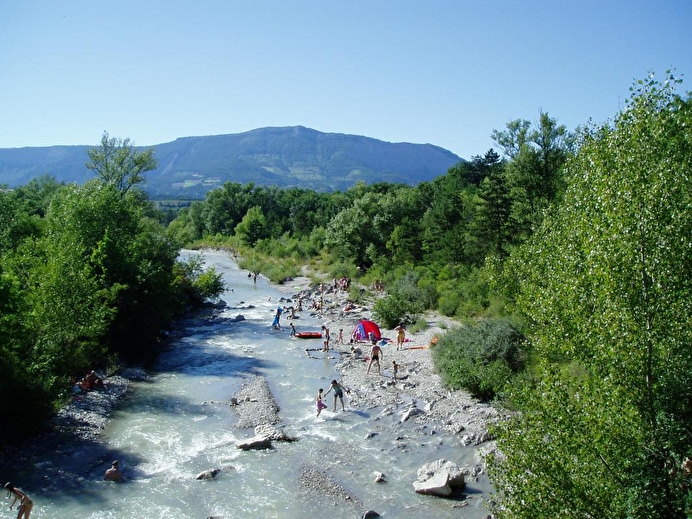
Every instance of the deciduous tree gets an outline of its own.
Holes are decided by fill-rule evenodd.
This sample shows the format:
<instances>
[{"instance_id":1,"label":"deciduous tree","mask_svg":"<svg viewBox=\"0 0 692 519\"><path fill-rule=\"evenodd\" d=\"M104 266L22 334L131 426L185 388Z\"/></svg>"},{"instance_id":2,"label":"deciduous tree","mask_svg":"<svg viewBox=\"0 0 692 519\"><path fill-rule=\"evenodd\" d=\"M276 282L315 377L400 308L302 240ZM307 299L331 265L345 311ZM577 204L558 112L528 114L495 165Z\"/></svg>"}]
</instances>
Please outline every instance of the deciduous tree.
<instances>
[{"instance_id":1,"label":"deciduous tree","mask_svg":"<svg viewBox=\"0 0 692 519\"><path fill-rule=\"evenodd\" d=\"M516 396L520 414L498 430L498 450L503 454L491 463L492 479L498 489L497 510L499 517L607 517L611 518L690 517L690 476L679 469L683 460L692 454L692 353L689 321L692 310L692 106L674 92L677 82L671 75L662 84L652 77L640 82L626 108L611 124L586 129L577 155L568 165L569 188L561 205L549 215L538 232L515 259L522 284L520 306L533 325L532 339L542 362L542 375L537 384Z\"/></svg>"},{"instance_id":2,"label":"deciduous tree","mask_svg":"<svg viewBox=\"0 0 692 519\"><path fill-rule=\"evenodd\" d=\"M88 150L89 162L86 163L86 167L95 172L102 181L113 186L123 195L134 186L141 183L145 180L144 173L157 167L153 147L143 151L136 150L129 138L123 140L115 137L109 137L108 133L104 132L99 147Z\"/></svg>"}]
</instances>

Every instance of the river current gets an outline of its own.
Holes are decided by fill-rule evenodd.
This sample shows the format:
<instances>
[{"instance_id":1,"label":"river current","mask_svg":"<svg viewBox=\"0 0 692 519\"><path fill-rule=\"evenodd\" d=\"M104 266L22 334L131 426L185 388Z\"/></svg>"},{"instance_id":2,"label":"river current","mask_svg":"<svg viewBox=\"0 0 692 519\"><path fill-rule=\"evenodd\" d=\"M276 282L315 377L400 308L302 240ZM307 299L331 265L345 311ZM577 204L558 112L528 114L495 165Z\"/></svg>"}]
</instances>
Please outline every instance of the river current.
<instances>
[{"instance_id":1,"label":"river current","mask_svg":"<svg viewBox=\"0 0 692 519\"><path fill-rule=\"evenodd\" d=\"M229 289L221 296L227 304L224 317L244 316L246 320L191 327L160 356L147 381L133 382L133 390L117 408L101 439L106 450L118 459L126 480L119 485L100 480L107 465L94 467L92 480L84 480L83 489L50 496L50 502L30 491L36 504L31 518L90 519L146 517L150 519L239 518L360 518L364 510L373 510L389 518L479 518L488 515L480 499L470 499L465 507L459 502L415 494L412 485L420 465L443 457L461 464L473 461L459 444L443 435L426 437L412 445L396 441L415 425L399 423L396 416L382 414L382 408L358 409L350 407L346 396L347 412L331 413L332 395L325 400L330 407L317 419L314 401L318 388L329 389L329 381L339 376L333 367L339 356L306 355L305 348L320 346L319 341L290 339L287 328L277 332L270 327L279 299L285 295L261 277L254 281L228 255L220 252L204 252L205 261L221 272ZM279 405L282 427L300 440L291 443L275 442L273 449L262 451L240 451L235 443L254 435L253 431L234 428L236 417L228 400L251 374L265 377ZM306 468L320 471L354 495L354 501L305 490L299 479ZM304 311L295 323L299 330L319 330L321 322ZM201 481L194 478L198 473L211 468L222 469L216 479ZM386 474L386 483L374 483L375 471ZM473 486L484 491L490 486L484 477Z\"/></svg>"}]
</instances>

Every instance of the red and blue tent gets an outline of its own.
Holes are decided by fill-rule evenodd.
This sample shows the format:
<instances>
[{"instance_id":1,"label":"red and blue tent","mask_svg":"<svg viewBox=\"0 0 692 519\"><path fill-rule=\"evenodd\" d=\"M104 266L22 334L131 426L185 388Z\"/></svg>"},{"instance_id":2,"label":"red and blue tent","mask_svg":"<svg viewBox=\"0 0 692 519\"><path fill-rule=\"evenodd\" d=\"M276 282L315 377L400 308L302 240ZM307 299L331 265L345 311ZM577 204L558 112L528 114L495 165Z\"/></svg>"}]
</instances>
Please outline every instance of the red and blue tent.
<instances>
[{"instance_id":1,"label":"red and blue tent","mask_svg":"<svg viewBox=\"0 0 692 519\"><path fill-rule=\"evenodd\" d=\"M377 324L372 321L368 320L360 320L356 325L353 331L352 337L357 341L365 341L369 340L371 331L374 335L374 338L379 341L381 338L381 333L379 328Z\"/></svg>"}]
</instances>

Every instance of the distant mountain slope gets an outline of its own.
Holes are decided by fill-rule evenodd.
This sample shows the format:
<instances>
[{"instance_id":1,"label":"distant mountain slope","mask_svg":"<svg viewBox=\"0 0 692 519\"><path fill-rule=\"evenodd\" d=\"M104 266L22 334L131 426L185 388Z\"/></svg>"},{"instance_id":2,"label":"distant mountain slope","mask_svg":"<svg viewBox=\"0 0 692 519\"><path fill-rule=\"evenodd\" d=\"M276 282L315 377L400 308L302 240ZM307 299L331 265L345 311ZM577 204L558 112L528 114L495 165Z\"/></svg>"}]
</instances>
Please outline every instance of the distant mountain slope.
<instances>
[{"instance_id":1,"label":"distant mountain slope","mask_svg":"<svg viewBox=\"0 0 692 519\"><path fill-rule=\"evenodd\" d=\"M445 149L428 144L392 143L361 136L320 132L300 126L276 128L263 128L237 134L180 138L175 141L154 146L159 168L147 173L145 188L154 197L203 197L209 190L222 185L227 181L284 187L299 186L321 191L346 190L361 179L369 184L377 182L393 182L414 185L441 175L463 159ZM93 177L93 173L86 169L87 150L94 146L54 146L50 147L0 149L0 183L15 187L47 173L60 181L81 183Z\"/></svg>"}]
</instances>

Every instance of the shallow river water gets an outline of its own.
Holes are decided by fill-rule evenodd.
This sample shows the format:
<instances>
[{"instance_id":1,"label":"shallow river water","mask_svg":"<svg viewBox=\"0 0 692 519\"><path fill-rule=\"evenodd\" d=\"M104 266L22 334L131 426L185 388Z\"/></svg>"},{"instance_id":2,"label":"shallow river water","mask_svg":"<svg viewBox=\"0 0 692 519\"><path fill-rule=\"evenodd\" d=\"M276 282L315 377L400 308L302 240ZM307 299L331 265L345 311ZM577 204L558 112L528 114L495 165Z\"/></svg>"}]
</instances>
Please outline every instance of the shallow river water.
<instances>
[{"instance_id":1,"label":"shallow river water","mask_svg":"<svg viewBox=\"0 0 692 519\"><path fill-rule=\"evenodd\" d=\"M82 490L71 488L62 495L45 496L31 494L37 504L31 518L88 519L145 517L149 519L238 518L356 518L366 510L374 510L388 518L479 518L488 515L480 499L471 497L466 503L415 494L412 485L420 465L444 457L460 464L472 463L472 451L466 452L455 438L441 434L420 437L416 442L400 441L415 424L399 424L396 415L385 415L380 408L358 409L347 406L346 412L331 413L332 395L325 400L330 407L316 420L314 398L319 386L327 390L331 379L339 377L333 368L337 359L317 352L308 357L305 347L319 347L319 341L291 339L286 331L273 331L270 326L281 293L261 277L255 282L224 253L205 252L206 261L222 273L229 289L222 297L229 306L222 314L228 317L243 314L243 322L226 322L189 329L161 356L148 380L133 383L133 390L117 408L101 439L107 452L118 458L126 480L122 485L100 481L107 464L93 467L93 480L85 479ZM281 427L300 440L291 443L275 442L273 449L264 451L240 451L235 442L252 436L254 431L234 428L236 417L228 401L251 374L264 375L280 407ZM355 496L350 500L304 489L299 478L305 469L317 469ZM302 330L318 330L321 322L304 312L295 323ZM214 480L198 481L194 476L210 467L223 469ZM489 485L484 477L471 488L486 491ZM386 483L374 483L374 472L386 473Z\"/></svg>"}]
</instances>

